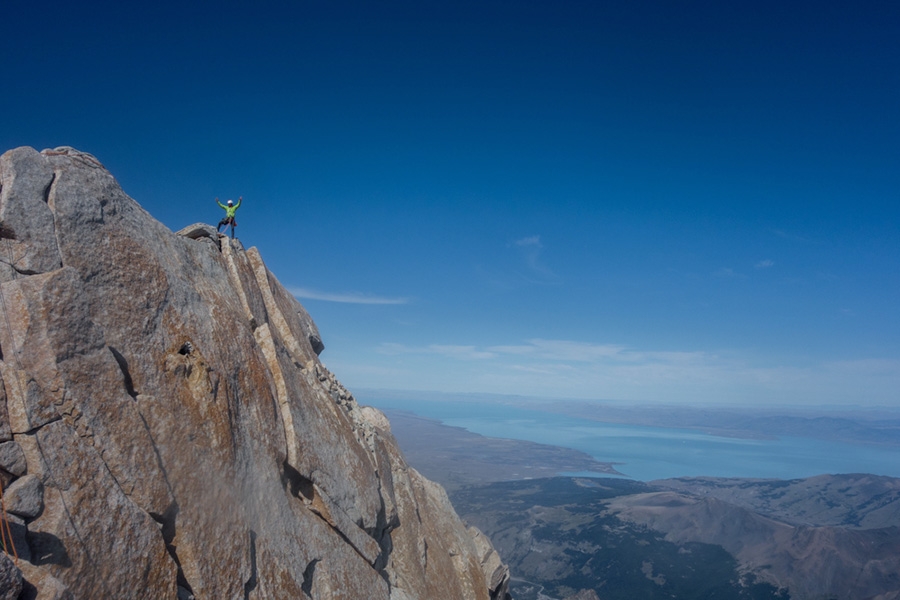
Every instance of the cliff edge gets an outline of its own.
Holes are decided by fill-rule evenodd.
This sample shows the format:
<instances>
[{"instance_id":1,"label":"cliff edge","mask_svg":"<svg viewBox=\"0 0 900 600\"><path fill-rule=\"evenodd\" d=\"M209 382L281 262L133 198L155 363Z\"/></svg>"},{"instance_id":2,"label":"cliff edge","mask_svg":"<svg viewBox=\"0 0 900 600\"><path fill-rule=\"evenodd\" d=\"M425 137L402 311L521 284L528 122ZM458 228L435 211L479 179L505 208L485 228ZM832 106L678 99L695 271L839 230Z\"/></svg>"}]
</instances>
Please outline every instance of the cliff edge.
<instances>
[{"instance_id":1,"label":"cliff edge","mask_svg":"<svg viewBox=\"0 0 900 600\"><path fill-rule=\"evenodd\" d=\"M109 172L91 155L66 147L54 150L14 149L0 156L0 477L17 563L0 552L0 598L108 598L486 600L507 598L509 571L484 536L460 522L443 489L406 465L382 413L361 406L317 358L324 345L310 316L267 269L255 247L245 251L239 241L218 237L213 227L199 224L174 234L127 196Z\"/></svg>"}]
</instances>

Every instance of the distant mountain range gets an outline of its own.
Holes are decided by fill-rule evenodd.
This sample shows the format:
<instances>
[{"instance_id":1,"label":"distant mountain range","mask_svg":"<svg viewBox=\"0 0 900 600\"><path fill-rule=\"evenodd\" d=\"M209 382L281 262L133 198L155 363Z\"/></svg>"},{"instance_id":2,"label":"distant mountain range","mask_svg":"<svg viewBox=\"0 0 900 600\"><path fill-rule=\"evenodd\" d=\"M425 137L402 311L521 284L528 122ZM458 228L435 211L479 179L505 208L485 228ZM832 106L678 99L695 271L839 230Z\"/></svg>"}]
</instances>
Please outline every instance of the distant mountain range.
<instances>
[{"instance_id":1,"label":"distant mountain range","mask_svg":"<svg viewBox=\"0 0 900 600\"><path fill-rule=\"evenodd\" d=\"M717 436L754 439L770 439L781 436L805 437L835 442L900 447L900 408L847 406L836 407L786 406L771 407L701 406L650 404L624 404L620 402L549 399L499 394L456 394L433 392L414 392L402 390L363 390L356 390L361 399L370 399L377 406L382 406L381 401L375 402L376 397L421 402L476 402L546 412L551 414L607 423L683 429L692 429Z\"/></svg>"},{"instance_id":2,"label":"distant mountain range","mask_svg":"<svg viewBox=\"0 0 900 600\"><path fill-rule=\"evenodd\" d=\"M841 442L895 446L900 447L900 414L897 410L847 407L830 409L812 408L748 409L733 407L645 406L631 406L573 401L551 401L517 399L514 405L585 419L612 423L694 429L725 437L770 438L781 436L806 437Z\"/></svg>"},{"instance_id":3,"label":"distant mountain range","mask_svg":"<svg viewBox=\"0 0 900 600\"><path fill-rule=\"evenodd\" d=\"M545 477L547 471L615 469L575 451L524 442L483 437L427 419L389 412L394 434L412 466L446 486L459 516L484 531L510 566L513 596L518 600L710 599L897 600L900 596L900 479L863 474L822 476L793 480L759 479L679 478L646 483L617 478ZM803 428L834 426L835 420L797 419ZM769 426L763 416L747 424L747 428ZM713 416L724 424L729 419Z\"/></svg>"}]
</instances>

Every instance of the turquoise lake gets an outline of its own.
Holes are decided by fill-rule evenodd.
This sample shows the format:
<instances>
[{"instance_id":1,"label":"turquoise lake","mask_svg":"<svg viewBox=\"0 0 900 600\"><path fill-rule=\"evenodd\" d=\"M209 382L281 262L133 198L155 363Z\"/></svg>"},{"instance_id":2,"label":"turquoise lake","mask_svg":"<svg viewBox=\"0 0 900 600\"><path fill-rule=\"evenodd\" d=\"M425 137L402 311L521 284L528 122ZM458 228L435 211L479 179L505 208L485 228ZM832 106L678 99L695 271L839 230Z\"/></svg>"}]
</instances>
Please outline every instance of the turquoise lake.
<instances>
[{"instance_id":1,"label":"turquoise lake","mask_svg":"<svg viewBox=\"0 0 900 600\"><path fill-rule=\"evenodd\" d=\"M895 448L833 442L802 437L782 437L773 440L741 439L715 436L692 430L603 423L544 412L488 403L447 401L380 400L367 398L364 402L379 408L407 411L485 436L515 439L570 448L585 452L599 461L617 463L616 469L632 478L645 481L670 477L701 476L792 479L824 474L863 473L900 477L900 452Z\"/></svg>"}]
</instances>

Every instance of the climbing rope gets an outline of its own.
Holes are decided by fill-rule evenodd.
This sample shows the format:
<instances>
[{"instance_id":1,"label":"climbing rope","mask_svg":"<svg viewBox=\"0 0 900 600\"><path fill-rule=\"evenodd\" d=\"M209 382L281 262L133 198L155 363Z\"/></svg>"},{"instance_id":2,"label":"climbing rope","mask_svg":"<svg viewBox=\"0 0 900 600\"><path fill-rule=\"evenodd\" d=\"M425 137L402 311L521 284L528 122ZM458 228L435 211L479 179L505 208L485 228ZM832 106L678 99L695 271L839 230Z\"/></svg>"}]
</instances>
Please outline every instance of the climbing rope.
<instances>
[{"instance_id":1,"label":"climbing rope","mask_svg":"<svg viewBox=\"0 0 900 600\"><path fill-rule=\"evenodd\" d=\"M2 481L0 481L0 544L8 555L11 554L14 558L14 564L18 567L18 555L14 543L8 515L5 506Z\"/></svg>"}]
</instances>

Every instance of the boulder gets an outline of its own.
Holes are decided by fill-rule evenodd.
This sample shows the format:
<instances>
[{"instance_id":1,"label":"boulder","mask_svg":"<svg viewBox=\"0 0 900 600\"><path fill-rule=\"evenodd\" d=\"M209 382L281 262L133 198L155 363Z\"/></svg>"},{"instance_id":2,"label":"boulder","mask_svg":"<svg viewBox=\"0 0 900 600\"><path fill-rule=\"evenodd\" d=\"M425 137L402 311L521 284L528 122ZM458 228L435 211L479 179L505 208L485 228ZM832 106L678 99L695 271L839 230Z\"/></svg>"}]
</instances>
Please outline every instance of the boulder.
<instances>
[{"instance_id":1,"label":"boulder","mask_svg":"<svg viewBox=\"0 0 900 600\"><path fill-rule=\"evenodd\" d=\"M19 444L13 441L0 443L0 468L17 477L25 474L27 468L24 454Z\"/></svg>"},{"instance_id":2,"label":"boulder","mask_svg":"<svg viewBox=\"0 0 900 600\"><path fill-rule=\"evenodd\" d=\"M43 483L36 475L25 475L12 483L6 490L4 494L5 509L10 513L27 519L39 516L43 509Z\"/></svg>"}]
</instances>

